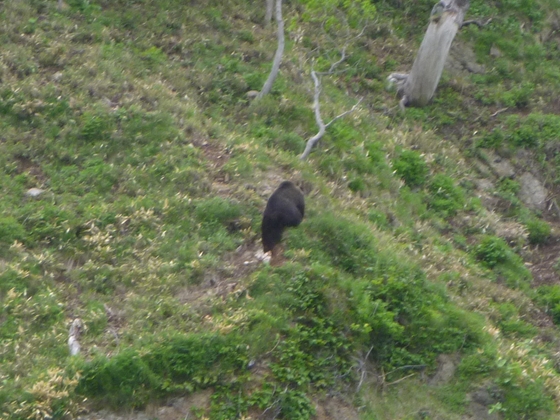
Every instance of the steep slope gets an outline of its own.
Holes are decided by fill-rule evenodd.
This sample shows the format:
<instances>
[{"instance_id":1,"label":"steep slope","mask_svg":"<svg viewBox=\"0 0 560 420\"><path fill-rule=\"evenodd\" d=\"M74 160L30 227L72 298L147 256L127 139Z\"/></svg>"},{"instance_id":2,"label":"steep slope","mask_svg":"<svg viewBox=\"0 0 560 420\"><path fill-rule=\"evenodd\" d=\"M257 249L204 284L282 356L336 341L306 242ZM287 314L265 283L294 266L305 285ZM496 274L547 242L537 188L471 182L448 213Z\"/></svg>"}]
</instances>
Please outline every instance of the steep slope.
<instances>
[{"instance_id":1,"label":"steep slope","mask_svg":"<svg viewBox=\"0 0 560 420\"><path fill-rule=\"evenodd\" d=\"M274 27L263 24L264 8L247 1L67 1L59 11L57 1L11 1L1 9L0 96L0 274L1 410L5 418L146 417L250 418L485 419L554 418L558 415L560 291L558 281L558 175L559 9L552 1L473 1L468 16L485 24L462 27L432 105L401 111L384 78L391 72L409 70L432 6L429 1L291 2L283 6L288 41L280 75L270 95L255 103L246 93L263 87L275 48ZM300 227L285 234L285 265L273 268L259 260L261 214L268 196L284 178L297 182L306 193L306 216ZM322 76L321 111L326 122L363 100L355 111L335 122L305 163L298 159L307 139L316 133L310 70L326 71L346 52L338 72ZM80 355L71 357L67 342L70 323L81 320Z\"/></svg>"}]
</instances>

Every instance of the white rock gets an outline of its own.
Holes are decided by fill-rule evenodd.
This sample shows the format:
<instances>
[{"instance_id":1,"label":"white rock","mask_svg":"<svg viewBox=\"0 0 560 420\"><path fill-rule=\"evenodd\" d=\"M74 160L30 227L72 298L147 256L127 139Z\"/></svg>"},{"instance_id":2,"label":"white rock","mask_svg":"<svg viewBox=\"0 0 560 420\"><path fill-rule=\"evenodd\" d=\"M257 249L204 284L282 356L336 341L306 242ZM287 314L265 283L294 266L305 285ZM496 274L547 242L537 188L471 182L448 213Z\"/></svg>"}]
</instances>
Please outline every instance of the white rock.
<instances>
[{"instance_id":1,"label":"white rock","mask_svg":"<svg viewBox=\"0 0 560 420\"><path fill-rule=\"evenodd\" d=\"M38 188L30 188L29 190L25 192L25 196L35 198L39 197L45 190Z\"/></svg>"}]
</instances>

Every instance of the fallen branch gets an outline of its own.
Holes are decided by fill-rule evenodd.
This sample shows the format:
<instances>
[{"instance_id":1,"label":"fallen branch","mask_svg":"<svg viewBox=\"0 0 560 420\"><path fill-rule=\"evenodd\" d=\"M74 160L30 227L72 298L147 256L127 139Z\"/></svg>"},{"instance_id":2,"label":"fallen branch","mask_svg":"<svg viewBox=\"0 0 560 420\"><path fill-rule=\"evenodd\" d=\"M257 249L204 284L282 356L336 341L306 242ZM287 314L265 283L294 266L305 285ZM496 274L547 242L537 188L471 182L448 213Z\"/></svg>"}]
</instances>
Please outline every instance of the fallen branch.
<instances>
[{"instance_id":1,"label":"fallen branch","mask_svg":"<svg viewBox=\"0 0 560 420\"><path fill-rule=\"evenodd\" d=\"M383 385L386 386L390 386L396 384L409 378L415 375L416 375L416 373L412 373L397 380L392 382L387 382Z\"/></svg>"},{"instance_id":2,"label":"fallen branch","mask_svg":"<svg viewBox=\"0 0 560 420\"><path fill-rule=\"evenodd\" d=\"M385 374L383 367L381 370L381 383L380 387L382 392L384 392L385 388L388 386L396 384L415 375L416 372L405 376L398 379L392 382L387 382L386 379L388 376L400 370L409 370L411 369L421 371L425 369L427 365L404 365L393 370Z\"/></svg>"},{"instance_id":3,"label":"fallen branch","mask_svg":"<svg viewBox=\"0 0 560 420\"><path fill-rule=\"evenodd\" d=\"M503 108L497 111L490 115L490 118L494 117L498 115L503 112L507 111L509 108L507 107L505 108Z\"/></svg>"},{"instance_id":4,"label":"fallen branch","mask_svg":"<svg viewBox=\"0 0 560 420\"><path fill-rule=\"evenodd\" d=\"M468 25L473 24L477 25L480 28L485 26L489 24L492 20L492 18L488 18L485 22L481 22L480 20L472 20L464 21L461 26L461 28L462 28Z\"/></svg>"}]
</instances>

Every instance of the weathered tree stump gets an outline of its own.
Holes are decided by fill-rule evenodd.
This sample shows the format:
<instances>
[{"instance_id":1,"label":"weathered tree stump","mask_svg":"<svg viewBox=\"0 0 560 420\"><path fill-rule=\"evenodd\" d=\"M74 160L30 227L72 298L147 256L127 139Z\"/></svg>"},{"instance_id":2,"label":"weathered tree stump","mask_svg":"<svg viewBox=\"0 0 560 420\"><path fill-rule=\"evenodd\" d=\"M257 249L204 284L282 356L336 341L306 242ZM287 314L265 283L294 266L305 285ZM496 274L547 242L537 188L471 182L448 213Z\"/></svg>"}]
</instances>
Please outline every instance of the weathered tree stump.
<instances>
[{"instance_id":1,"label":"weathered tree stump","mask_svg":"<svg viewBox=\"0 0 560 420\"><path fill-rule=\"evenodd\" d=\"M469 6L469 0L441 0L434 7L431 12L429 25L409 75L394 73L389 76L389 81L397 85L399 94L403 96L400 102L401 108L408 106L424 106L432 99L440 79L453 40L458 30L461 26Z\"/></svg>"}]
</instances>

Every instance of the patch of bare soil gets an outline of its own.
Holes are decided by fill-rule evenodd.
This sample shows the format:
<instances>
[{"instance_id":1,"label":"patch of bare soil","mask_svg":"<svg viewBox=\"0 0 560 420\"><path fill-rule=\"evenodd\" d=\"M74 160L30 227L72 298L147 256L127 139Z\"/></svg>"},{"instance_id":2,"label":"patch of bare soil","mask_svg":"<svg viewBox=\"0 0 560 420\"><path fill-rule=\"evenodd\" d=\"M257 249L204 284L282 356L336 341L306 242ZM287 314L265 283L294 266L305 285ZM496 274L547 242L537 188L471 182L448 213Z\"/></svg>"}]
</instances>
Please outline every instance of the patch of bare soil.
<instances>
[{"instance_id":1,"label":"patch of bare soil","mask_svg":"<svg viewBox=\"0 0 560 420\"><path fill-rule=\"evenodd\" d=\"M560 258L560 238L552 238L545 244L540 245L532 251L530 263L531 263L530 269L534 279L532 285L534 287L545 285L560 284L560 277L555 267Z\"/></svg>"},{"instance_id":2,"label":"patch of bare soil","mask_svg":"<svg viewBox=\"0 0 560 420\"><path fill-rule=\"evenodd\" d=\"M229 149L222 147L222 145L204 140L194 142L195 146L199 147L203 153L206 159L210 164L213 170L218 171L229 160L230 154Z\"/></svg>"},{"instance_id":3,"label":"patch of bare soil","mask_svg":"<svg viewBox=\"0 0 560 420\"><path fill-rule=\"evenodd\" d=\"M198 285L190 285L182 289L177 293L177 297L182 303L197 306L203 306L215 298L219 297L224 298L231 294L235 294L240 296L246 292L246 288L242 281L262 263L262 252L260 252L259 244L253 243L248 244L244 244L234 251L225 256L222 268L218 271L205 273L203 281Z\"/></svg>"}]
</instances>

